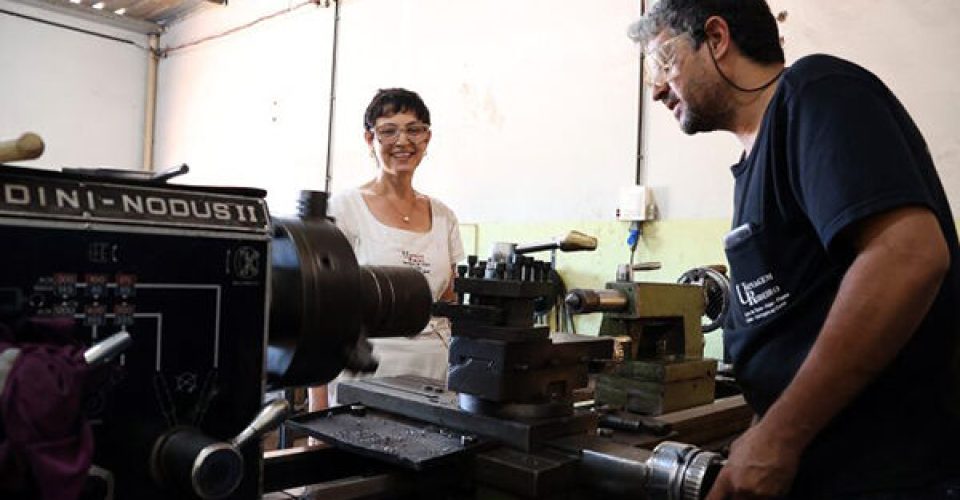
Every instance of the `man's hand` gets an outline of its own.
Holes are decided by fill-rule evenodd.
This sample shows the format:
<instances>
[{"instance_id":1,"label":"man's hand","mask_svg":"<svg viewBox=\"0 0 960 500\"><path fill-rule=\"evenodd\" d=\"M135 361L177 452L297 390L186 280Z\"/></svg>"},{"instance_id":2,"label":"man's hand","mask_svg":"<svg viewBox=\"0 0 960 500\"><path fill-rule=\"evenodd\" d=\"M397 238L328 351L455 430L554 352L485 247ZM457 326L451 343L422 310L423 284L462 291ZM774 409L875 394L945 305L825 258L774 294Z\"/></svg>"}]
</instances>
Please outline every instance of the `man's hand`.
<instances>
[{"instance_id":1,"label":"man's hand","mask_svg":"<svg viewBox=\"0 0 960 500\"><path fill-rule=\"evenodd\" d=\"M709 493L706 500L751 499L764 499L781 497L788 493L797 470L799 458L802 451L779 440L776 429L769 429L762 421L750 428L732 444L730 455Z\"/></svg>"}]
</instances>

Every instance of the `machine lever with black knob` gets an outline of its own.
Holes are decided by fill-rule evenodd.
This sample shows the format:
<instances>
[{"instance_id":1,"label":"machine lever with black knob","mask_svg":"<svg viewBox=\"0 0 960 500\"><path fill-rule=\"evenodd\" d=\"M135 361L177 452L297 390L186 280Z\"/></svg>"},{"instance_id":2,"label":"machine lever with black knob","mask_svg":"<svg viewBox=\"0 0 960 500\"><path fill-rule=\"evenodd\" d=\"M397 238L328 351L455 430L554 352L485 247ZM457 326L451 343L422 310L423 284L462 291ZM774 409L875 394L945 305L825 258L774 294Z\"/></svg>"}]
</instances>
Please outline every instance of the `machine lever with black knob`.
<instances>
[{"instance_id":1,"label":"machine lever with black knob","mask_svg":"<svg viewBox=\"0 0 960 500\"><path fill-rule=\"evenodd\" d=\"M246 443L279 425L290 412L290 402L279 398L264 407L248 426L229 442L217 441L193 427L178 427L166 433L156 441L151 459L151 468L155 481L164 486L171 487L206 500L225 498L235 491L243 479L243 457L240 450Z\"/></svg>"}]
</instances>

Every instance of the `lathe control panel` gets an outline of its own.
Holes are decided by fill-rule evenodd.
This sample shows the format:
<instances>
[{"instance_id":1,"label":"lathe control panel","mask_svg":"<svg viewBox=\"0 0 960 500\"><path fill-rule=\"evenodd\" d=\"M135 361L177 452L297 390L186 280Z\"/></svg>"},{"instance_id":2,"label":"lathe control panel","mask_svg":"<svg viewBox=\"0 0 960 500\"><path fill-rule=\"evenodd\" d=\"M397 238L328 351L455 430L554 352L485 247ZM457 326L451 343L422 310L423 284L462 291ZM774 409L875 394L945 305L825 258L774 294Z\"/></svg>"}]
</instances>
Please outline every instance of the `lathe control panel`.
<instances>
[{"instance_id":1,"label":"lathe control panel","mask_svg":"<svg viewBox=\"0 0 960 500\"><path fill-rule=\"evenodd\" d=\"M92 382L83 415L92 423L95 439L94 463L116 480L114 499L155 499L176 497L178 493L156 482L152 453L160 436L180 426L190 426L215 440L228 440L246 426L261 407L269 272L269 220L261 192L188 187L114 180L106 181L56 173L28 171L5 166L0 173L0 231L3 243L0 247L0 315L13 328L28 321L50 326L56 333L88 345L123 330L131 335L133 344ZM245 479L230 498L258 498L260 458L259 445L243 449ZM145 213L123 209L125 199L131 208L141 201ZM216 207L227 210L218 219Z\"/></svg>"}]
</instances>

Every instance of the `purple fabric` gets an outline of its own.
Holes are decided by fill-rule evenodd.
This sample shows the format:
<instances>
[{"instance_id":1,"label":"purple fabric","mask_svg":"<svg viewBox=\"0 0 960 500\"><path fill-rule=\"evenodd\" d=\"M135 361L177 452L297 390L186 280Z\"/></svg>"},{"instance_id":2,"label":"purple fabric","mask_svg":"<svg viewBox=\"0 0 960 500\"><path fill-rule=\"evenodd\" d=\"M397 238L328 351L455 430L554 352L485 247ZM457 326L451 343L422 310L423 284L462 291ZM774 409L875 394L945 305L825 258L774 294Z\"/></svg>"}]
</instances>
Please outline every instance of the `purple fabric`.
<instances>
[{"instance_id":1,"label":"purple fabric","mask_svg":"<svg viewBox=\"0 0 960 500\"><path fill-rule=\"evenodd\" d=\"M39 498L52 500L73 499L78 497L87 477L93 454L93 437L89 425L81 416L87 366L83 359L83 347L72 343L62 344L70 336L62 334L69 324L31 322L17 332L18 342L14 342L8 328L0 329L0 352L14 346L22 351L15 361L0 395L0 488L30 489L37 492Z\"/></svg>"}]
</instances>

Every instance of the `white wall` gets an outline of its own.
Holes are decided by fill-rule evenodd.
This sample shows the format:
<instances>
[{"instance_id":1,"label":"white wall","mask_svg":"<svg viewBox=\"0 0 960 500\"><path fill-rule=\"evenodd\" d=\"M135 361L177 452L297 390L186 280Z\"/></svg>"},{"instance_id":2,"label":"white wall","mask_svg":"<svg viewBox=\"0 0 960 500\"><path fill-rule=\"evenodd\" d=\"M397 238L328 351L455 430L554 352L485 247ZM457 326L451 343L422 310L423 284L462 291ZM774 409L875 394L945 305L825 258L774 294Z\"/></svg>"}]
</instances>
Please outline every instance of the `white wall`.
<instances>
[{"instance_id":1,"label":"white wall","mask_svg":"<svg viewBox=\"0 0 960 500\"><path fill-rule=\"evenodd\" d=\"M573 0L486 1L444 0L346 0L342 1L333 148L333 189L361 183L376 174L363 140L362 114L377 88L403 86L420 92L432 111L435 137L417 180L419 189L448 201L465 221L612 217L617 185L633 182L635 165L637 78L638 64L634 47L624 35L626 23L638 13L635 0L606 0L602 5ZM179 52L160 62L157 166L188 162L194 170L187 181L261 186L270 190L269 201L274 212L289 212L299 188L323 189L333 8L306 7L230 36ZM226 9L211 9L173 27L161 40L163 46L173 46L241 24L278 8L278 3L233 0Z\"/></svg>"},{"instance_id":2,"label":"white wall","mask_svg":"<svg viewBox=\"0 0 960 500\"><path fill-rule=\"evenodd\" d=\"M828 53L854 61L878 75L902 101L926 137L955 215L960 214L960 134L956 131L960 112L960 64L960 32L954 24L960 13L960 3L953 0L904 1L900 0L768 0L774 12L788 11L788 20L780 25L788 64L805 55L816 53ZM652 103L648 92L644 100L646 177L648 183L654 186L661 216L674 219L728 217L732 212L732 177L728 167L738 161L742 148L731 134L719 133L686 137L679 129L673 116L659 103Z\"/></svg>"},{"instance_id":3,"label":"white wall","mask_svg":"<svg viewBox=\"0 0 960 500\"><path fill-rule=\"evenodd\" d=\"M159 69L155 164L159 169L187 162L192 172L178 181L194 183L261 187L268 190L271 207L275 213L292 213L298 191L303 188L322 189L324 184L329 94L333 9L307 6L280 17L265 21L229 36L173 52L160 62ZM235 27L299 2L238 0L229 2L229 7L207 9L175 26L161 38L161 47L173 47Z\"/></svg>"},{"instance_id":4,"label":"white wall","mask_svg":"<svg viewBox=\"0 0 960 500\"><path fill-rule=\"evenodd\" d=\"M68 166L105 166L140 169L142 158L147 60L146 50L131 45L40 23L0 13L0 140L12 140L25 131L35 131L46 141L46 151L42 157L22 165L55 167ZM148 43L145 35L87 22L4 0L0 0L0 9L40 18L132 41L144 47Z\"/></svg>"},{"instance_id":5,"label":"white wall","mask_svg":"<svg viewBox=\"0 0 960 500\"><path fill-rule=\"evenodd\" d=\"M358 184L376 173L362 141L362 113L377 88L399 85L418 91L431 109L434 133L429 154L416 178L419 188L449 202L463 221L528 221L570 219L613 219L618 186L634 182L636 163L638 61L635 49L625 34L627 22L640 12L637 0L605 0L597 3L574 0L491 0L480 2L460 0L346 0L343 4L342 45L336 121L334 188Z\"/></svg>"},{"instance_id":6,"label":"white wall","mask_svg":"<svg viewBox=\"0 0 960 500\"><path fill-rule=\"evenodd\" d=\"M433 112L434 138L417 178L418 188L446 200L465 221L529 222L572 219L612 220L618 187L634 182L637 126L638 50L625 36L625 28L638 12L637 0L542 0L469 2L465 0L342 0L333 144L333 189L358 184L376 174L362 139L362 111L378 87L401 86L419 91ZM324 187L333 10L310 6L221 39L184 50L161 62L157 166L186 162L195 168L189 181L267 187L274 212L290 212L298 189ZM960 32L949 23L960 15L960 2L945 0L906 2L899 0L771 0L773 11L788 10L788 20L782 27L789 62L809 53L826 52L853 59L880 75L902 99L926 135L955 210L960 209L960 139L954 125L959 114ZM644 108L645 180L654 187L662 218L671 219L725 218L731 213L732 181L727 167L739 158L739 144L727 133L688 138L680 132L673 118L647 96ZM231 1L228 8L208 10L172 28L161 44L175 45L235 26L295 2Z\"/></svg>"}]
</instances>

